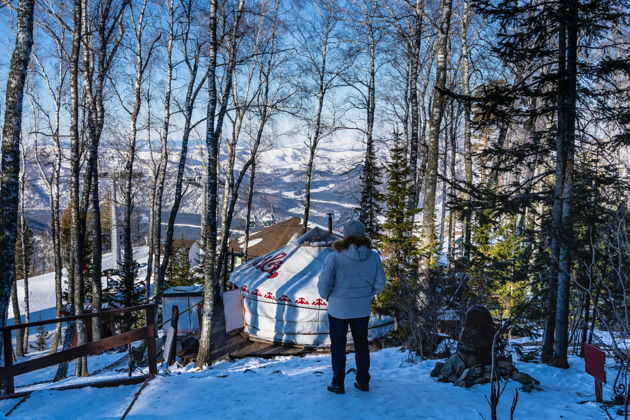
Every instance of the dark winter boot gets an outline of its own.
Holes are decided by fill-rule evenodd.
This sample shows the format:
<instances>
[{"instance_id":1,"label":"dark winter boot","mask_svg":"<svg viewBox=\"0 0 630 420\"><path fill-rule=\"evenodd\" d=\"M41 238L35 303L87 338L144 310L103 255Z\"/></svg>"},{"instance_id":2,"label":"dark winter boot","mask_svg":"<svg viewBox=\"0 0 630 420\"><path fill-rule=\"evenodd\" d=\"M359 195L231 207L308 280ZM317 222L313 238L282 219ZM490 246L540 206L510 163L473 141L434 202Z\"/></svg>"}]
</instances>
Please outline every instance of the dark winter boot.
<instances>
[{"instance_id":1,"label":"dark winter boot","mask_svg":"<svg viewBox=\"0 0 630 420\"><path fill-rule=\"evenodd\" d=\"M344 394L345 392L344 388L343 386L335 385L331 383L327 386L327 390L334 393L339 394Z\"/></svg>"},{"instance_id":2,"label":"dark winter boot","mask_svg":"<svg viewBox=\"0 0 630 420\"><path fill-rule=\"evenodd\" d=\"M354 387L360 390L365 392L369 391L369 385L363 385L359 384L355 379L354 383Z\"/></svg>"}]
</instances>

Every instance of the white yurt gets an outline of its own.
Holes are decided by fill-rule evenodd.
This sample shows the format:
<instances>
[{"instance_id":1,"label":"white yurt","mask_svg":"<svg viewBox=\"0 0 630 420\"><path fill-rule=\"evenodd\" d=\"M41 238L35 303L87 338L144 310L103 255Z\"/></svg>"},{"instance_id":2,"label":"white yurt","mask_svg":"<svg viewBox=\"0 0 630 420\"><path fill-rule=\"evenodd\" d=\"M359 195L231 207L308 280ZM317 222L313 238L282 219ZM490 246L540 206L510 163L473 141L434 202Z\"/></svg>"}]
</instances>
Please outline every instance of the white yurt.
<instances>
[{"instance_id":1,"label":"white yurt","mask_svg":"<svg viewBox=\"0 0 630 420\"><path fill-rule=\"evenodd\" d=\"M317 283L327 255L332 252L331 244L339 238L325 230L315 227L304 235L290 242L284 247L236 267L232 273L230 280L240 288L243 299L244 321L244 331L253 339L275 342L317 347L330 345L327 312L327 302L319 297ZM395 328L395 320L391 317L372 315L369 320L369 340L382 337ZM349 332L347 341L351 344L352 340Z\"/></svg>"}]
</instances>

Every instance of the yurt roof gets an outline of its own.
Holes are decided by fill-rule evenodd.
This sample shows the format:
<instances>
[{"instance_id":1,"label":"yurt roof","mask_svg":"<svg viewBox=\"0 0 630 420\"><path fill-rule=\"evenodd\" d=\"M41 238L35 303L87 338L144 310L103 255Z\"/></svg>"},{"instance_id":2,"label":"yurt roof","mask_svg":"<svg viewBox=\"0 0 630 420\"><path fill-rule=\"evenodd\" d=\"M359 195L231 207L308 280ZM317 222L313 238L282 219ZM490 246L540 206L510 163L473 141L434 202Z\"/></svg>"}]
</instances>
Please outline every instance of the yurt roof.
<instances>
[{"instance_id":1,"label":"yurt roof","mask_svg":"<svg viewBox=\"0 0 630 420\"><path fill-rule=\"evenodd\" d=\"M315 227L304 235L281 248L258 258L240 265L231 273L231 281L239 287L252 298L256 298L264 301L314 307L326 306L325 302L319 297L317 289L317 282L327 256L332 251L331 244L339 237L319 227Z\"/></svg>"}]
</instances>

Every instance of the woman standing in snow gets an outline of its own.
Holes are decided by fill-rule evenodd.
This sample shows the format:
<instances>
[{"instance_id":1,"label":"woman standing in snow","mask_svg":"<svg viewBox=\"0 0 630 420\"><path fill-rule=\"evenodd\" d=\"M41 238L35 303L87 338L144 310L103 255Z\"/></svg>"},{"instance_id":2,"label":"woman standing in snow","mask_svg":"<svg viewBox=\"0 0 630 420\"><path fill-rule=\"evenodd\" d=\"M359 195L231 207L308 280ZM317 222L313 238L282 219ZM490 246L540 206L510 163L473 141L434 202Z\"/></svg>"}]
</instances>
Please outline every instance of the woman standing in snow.
<instances>
[{"instance_id":1,"label":"woman standing in snow","mask_svg":"<svg viewBox=\"0 0 630 420\"><path fill-rule=\"evenodd\" d=\"M357 373L354 386L363 391L368 391L370 376L369 371L370 359L368 341L368 323L371 310L371 298L383 290L385 283L385 273L378 252L371 249L371 241L365 234L365 225L357 220L349 220L344 227L344 238L332 244L335 252L328 255L318 281L318 289L320 296L328 301L328 312L333 378L327 389L335 393L344 393L345 366L346 358L345 350L348 325L350 327L354 344Z\"/></svg>"}]
</instances>

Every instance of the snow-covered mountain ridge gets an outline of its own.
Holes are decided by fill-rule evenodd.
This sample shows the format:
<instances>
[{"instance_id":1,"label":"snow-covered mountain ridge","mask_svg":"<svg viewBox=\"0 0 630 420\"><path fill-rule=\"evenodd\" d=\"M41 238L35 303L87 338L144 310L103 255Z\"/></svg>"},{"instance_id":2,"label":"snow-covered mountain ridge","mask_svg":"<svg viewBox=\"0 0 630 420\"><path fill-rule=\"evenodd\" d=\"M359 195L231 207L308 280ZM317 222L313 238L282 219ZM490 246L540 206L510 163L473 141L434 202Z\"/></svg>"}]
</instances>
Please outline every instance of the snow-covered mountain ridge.
<instances>
[{"instance_id":1,"label":"snow-covered mountain ridge","mask_svg":"<svg viewBox=\"0 0 630 420\"><path fill-rule=\"evenodd\" d=\"M348 217L358 204L360 189L360 178L361 166L364 156L364 146L360 140L345 139L321 143L316 153L314 174L311 192L311 221L320 224L326 224L327 213L332 212L336 220ZM257 161L253 213L255 220L259 222L272 216L277 220L295 216L303 217L305 174L308 155L308 150L302 142L285 145L269 147L262 151ZM25 203L30 218L37 229L45 229L48 223L49 195L33 155L26 164L28 187ZM149 203L152 165L160 156L155 150L153 159L147 147L139 152L134 171L143 174L134 194L135 204L140 212L146 215ZM188 184L179 212L182 216L176 223L194 230L199 224L202 202L201 186L193 182ZM187 183L204 172L205 150L201 145L193 145L189 148L186 170ZM173 146L169 154L169 171L165 193L165 213L171 210L177 163L179 159L180 149ZM249 174L247 174L240 188L233 228L238 230L244 226ZM116 170L114 162L122 167L122 161L114 149L103 148L100 171ZM61 209L68 205L69 189L69 162L64 162L61 190ZM235 174L239 172L249 157L249 149L245 146L237 146ZM110 189L111 181L103 176L100 183L101 197L105 197ZM219 165L226 165L227 159L223 153Z\"/></svg>"}]
</instances>

